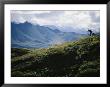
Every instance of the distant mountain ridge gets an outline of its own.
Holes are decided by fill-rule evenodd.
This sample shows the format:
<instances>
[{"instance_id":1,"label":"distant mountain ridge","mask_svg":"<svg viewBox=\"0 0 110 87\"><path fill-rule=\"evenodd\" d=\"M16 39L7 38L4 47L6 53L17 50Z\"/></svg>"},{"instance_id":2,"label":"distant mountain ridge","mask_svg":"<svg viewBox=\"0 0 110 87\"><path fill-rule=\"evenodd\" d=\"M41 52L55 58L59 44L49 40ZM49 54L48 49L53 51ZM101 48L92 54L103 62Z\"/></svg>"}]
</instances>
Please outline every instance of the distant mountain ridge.
<instances>
[{"instance_id":1,"label":"distant mountain ridge","mask_svg":"<svg viewBox=\"0 0 110 87\"><path fill-rule=\"evenodd\" d=\"M78 39L86 35L81 34L78 34L74 32L63 32L58 29L53 29L51 25L51 27L49 26L41 26L38 24L39 25L34 25L28 22L21 23L17 24L18 23L11 22L11 44L12 48L45 48L54 44L58 44L69 41L73 41Z\"/></svg>"}]
</instances>

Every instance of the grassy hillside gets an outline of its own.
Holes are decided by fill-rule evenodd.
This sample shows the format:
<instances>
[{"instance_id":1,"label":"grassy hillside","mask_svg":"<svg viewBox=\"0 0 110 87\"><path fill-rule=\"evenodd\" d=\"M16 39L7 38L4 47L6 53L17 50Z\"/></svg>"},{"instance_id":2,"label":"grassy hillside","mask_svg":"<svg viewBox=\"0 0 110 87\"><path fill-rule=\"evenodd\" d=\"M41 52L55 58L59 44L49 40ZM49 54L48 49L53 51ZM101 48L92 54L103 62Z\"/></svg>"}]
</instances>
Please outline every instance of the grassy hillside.
<instances>
[{"instance_id":1,"label":"grassy hillside","mask_svg":"<svg viewBox=\"0 0 110 87\"><path fill-rule=\"evenodd\" d=\"M95 77L100 76L100 40L99 36L92 36L72 42L68 42L60 45L56 45L48 48L36 49L24 49L12 48L12 52L11 67L11 76L24 77L24 76L27 77L64 77Z\"/></svg>"}]
</instances>

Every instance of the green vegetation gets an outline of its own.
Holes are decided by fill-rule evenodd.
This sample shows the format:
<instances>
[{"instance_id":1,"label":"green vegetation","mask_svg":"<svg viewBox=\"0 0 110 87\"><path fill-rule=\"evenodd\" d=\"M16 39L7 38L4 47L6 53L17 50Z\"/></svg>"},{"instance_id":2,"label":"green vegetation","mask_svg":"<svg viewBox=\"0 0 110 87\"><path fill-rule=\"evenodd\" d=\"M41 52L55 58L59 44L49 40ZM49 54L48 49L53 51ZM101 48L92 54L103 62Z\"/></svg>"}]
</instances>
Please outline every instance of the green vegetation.
<instances>
[{"instance_id":1,"label":"green vegetation","mask_svg":"<svg viewBox=\"0 0 110 87\"><path fill-rule=\"evenodd\" d=\"M95 35L97 36L90 36L86 38L78 40L78 41L71 42L67 42L63 44L59 45L56 45L48 48L34 49L24 49L12 48L12 52L11 67L11 75L14 77L51 77L88 77L96 77L100 76L100 40L99 36Z\"/></svg>"}]
</instances>

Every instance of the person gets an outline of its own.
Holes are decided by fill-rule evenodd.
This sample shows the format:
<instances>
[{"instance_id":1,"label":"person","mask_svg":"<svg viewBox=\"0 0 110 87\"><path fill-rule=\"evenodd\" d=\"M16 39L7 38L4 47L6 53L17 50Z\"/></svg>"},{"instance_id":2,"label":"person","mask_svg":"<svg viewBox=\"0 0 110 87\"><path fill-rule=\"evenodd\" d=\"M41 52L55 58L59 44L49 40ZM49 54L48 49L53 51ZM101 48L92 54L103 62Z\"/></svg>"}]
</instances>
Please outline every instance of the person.
<instances>
[{"instance_id":1,"label":"person","mask_svg":"<svg viewBox=\"0 0 110 87\"><path fill-rule=\"evenodd\" d=\"M88 30L90 36L92 36L92 30Z\"/></svg>"}]
</instances>

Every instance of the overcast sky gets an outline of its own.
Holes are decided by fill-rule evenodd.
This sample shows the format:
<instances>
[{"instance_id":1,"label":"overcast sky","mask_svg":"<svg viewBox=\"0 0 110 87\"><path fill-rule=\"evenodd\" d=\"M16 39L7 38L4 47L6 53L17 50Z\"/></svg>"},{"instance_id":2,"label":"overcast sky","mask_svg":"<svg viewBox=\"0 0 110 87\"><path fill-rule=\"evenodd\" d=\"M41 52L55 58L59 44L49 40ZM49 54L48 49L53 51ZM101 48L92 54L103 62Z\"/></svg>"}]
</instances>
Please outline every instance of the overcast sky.
<instances>
[{"instance_id":1,"label":"overcast sky","mask_svg":"<svg viewBox=\"0 0 110 87\"><path fill-rule=\"evenodd\" d=\"M33 24L48 25L53 25L61 27L70 27L76 29L83 28L88 29L86 28L91 28L97 31L99 31L100 25L100 11L11 11L11 22L22 23L23 23L27 21Z\"/></svg>"}]
</instances>

